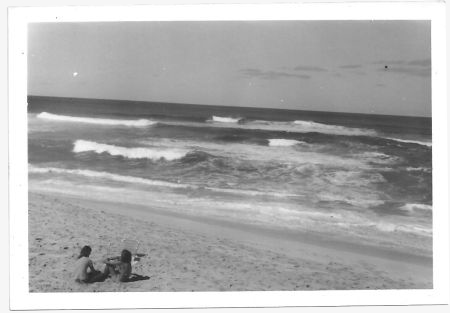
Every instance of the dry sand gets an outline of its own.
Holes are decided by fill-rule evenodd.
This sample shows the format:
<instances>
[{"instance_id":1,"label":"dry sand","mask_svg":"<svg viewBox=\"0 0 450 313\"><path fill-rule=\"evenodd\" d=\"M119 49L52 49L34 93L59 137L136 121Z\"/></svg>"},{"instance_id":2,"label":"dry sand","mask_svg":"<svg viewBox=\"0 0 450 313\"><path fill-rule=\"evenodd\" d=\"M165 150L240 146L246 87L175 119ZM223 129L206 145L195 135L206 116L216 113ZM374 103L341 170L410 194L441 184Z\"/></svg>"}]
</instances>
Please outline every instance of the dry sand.
<instances>
[{"instance_id":1,"label":"dry sand","mask_svg":"<svg viewBox=\"0 0 450 313\"><path fill-rule=\"evenodd\" d=\"M229 291L306 290L379 289L419 289L432 288L432 269L429 262L411 257L386 253L378 257L350 247L344 249L308 242L299 238L288 238L265 231L243 226L223 224L206 220L166 214L150 208L144 208L133 205L102 202L59 194L33 191L29 193L29 264L30 292L101 291ZM138 252L145 255L133 268L133 272L151 279L121 284L112 280L87 285L74 282L72 278L72 267L82 246L89 245L93 248L91 257L97 269L103 270L102 259L105 255L110 242L118 242L124 238L137 238L141 243Z\"/></svg>"}]
</instances>

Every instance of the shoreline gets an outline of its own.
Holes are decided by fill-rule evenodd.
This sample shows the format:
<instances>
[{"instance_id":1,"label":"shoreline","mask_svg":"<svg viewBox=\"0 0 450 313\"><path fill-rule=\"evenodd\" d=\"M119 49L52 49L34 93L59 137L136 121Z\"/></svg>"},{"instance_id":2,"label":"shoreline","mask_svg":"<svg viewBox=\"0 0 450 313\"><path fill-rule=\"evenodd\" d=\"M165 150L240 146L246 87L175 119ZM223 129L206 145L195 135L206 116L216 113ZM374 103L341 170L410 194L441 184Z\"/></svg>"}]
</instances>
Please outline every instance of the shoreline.
<instances>
[{"instance_id":1,"label":"shoreline","mask_svg":"<svg viewBox=\"0 0 450 313\"><path fill-rule=\"evenodd\" d=\"M95 200L52 192L29 191L30 291L115 291L118 287L122 291L196 291L297 290L386 289L421 289L432 288L432 266L428 266L419 260L400 254L392 259L392 255L372 256L348 248L326 247L315 241L309 242L303 238L294 239L266 230L230 223L215 222L204 218L184 217L179 214L162 212L155 208L143 208L138 205ZM82 245L91 244L96 252L106 251L108 243L126 235L133 235L141 240L145 256L135 269L141 275L155 274L149 280L125 284L115 284L111 282L97 283L82 287L68 281L68 268ZM66 273L64 279L56 271L55 281L46 286L38 282L45 276L45 271L38 267L43 242L48 241L52 234L59 234L63 237L47 244L46 249L54 251L48 255L57 256L56 260L47 260ZM163 276L161 284L156 283L154 277ZM186 264L191 264L192 272L186 273ZM155 260L161 270L154 272ZM57 246L66 241L66 249ZM186 276L181 284L178 276ZM219 249L219 255L210 252ZM44 281L53 281L47 277ZM168 266L174 263L179 266Z\"/></svg>"},{"instance_id":2,"label":"shoreline","mask_svg":"<svg viewBox=\"0 0 450 313\"><path fill-rule=\"evenodd\" d=\"M174 212L134 203L117 203L112 201L81 198L71 195L58 195L59 197L66 198L81 204L88 205L93 209L110 211L111 213L137 217L138 216L149 221L156 219L160 222L168 225L181 227L185 230L195 229L208 234L215 231L232 239L255 244L261 243L261 238L264 238L265 245L275 248L284 242L290 248L296 244L303 247L307 247L313 249L317 247L346 254L371 258L384 259L387 261L402 261L416 265L432 267L433 262L433 258L426 256L370 245L365 245L354 242L349 242L315 234L309 234L305 232L295 232L289 229L284 230L272 229L261 226L223 220ZM127 213L123 212L123 206L127 206ZM295 249L291 251L295 256Z\"/></svg>"},{"instance_id":3,"label":"shoreline","mask_svg":"<svg viewBox=\"0 0 450 313\"><path fill-rule=\"evenodd\" d=\"M145 189L137 189L134 185L128 184L124 186L103 186L75 183L68 183L62 180L50 181L40 181L30 180L30 190L59 195L80 201L84 199L100 203L103 208L106 201L112 207L120 206L114 212L122 213L121 207L134 208L134 214L139 214L143 217L152 212L176 218L188 219L206 224L213 224L239 230L243 230L251 234L257 233L289 241L308 243L312 246L320 246L337 250L341 250L401 261L411 259L414 263L432 266L432 242L430 237L393 231L387 232L380 231L375 227L357 228L358 224L353 221L355 228L348 230L343 227L334 227L336 221L328 215L321 216L320 219L307 216L297 218L296 227L291 227L281 224L274 223L271 217L277 211L271 211L271 205L264 207L269 213L265 215L256 210L256 215L249 213L245 216L245 211L239 210L238 214L234 214L234 202L227 203L219 200L216 207L214 202L197 201L188 194L169 193L164 189L157 188Z\"/></svg>"}]
</instances>

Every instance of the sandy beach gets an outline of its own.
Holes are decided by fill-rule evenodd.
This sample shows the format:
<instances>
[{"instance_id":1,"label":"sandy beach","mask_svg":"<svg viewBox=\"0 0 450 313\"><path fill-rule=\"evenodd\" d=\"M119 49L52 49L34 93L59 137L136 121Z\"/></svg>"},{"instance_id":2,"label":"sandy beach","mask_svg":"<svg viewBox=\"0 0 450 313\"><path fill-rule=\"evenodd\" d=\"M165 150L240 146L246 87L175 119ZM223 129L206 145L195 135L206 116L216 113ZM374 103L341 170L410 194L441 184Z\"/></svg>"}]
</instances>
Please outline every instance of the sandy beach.
<instances>
[{"instance_id":1,"label":"sandy beach","mask_svg":"<svg viewBox=\"0 0 450 313\"><path fill-rule=\"evenodd\" d=\"M300 238L291 238L259 229L210 221L200 218L164 213L148 206L144 208L134 204L108 202L104 200L98 201L78 196L31 190L29 196L29 292L60 292L135 291L246 291L395 289L423 289L432 288L432 268L429 261L400 254L381 253L377 256L362 249L357 249L351 246L333 247L317 241ZM89 285L75 283L72 278L72 268L81 247L89 244L92 248L91 258L96 269L103 270L102 260L110 243L116 243L125 238L134 238L140 241L138 253L143 255L133 267L133 273L151 277L147 280L125 283L117 283L110 279Z\"/></svg>"}]
</instances>

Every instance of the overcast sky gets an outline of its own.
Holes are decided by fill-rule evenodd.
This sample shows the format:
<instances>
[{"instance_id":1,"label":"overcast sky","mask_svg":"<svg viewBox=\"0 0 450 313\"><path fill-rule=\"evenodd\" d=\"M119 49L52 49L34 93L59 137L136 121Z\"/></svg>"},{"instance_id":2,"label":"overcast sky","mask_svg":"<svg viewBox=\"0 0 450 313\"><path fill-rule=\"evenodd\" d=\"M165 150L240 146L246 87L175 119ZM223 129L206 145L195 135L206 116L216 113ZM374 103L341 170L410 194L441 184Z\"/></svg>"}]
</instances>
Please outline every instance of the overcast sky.
<instances>
[{"instance_id":1,"label":"overcast sky","mask_svg":"<svg viewBox=\"0 0 450 313\"><path fill-rule=\"evenodd\" d=\"M30 24L28 53L29 57L28 94L33 95L62 96L240 106L286 108L292 109L423 116L431 116L431 30L429 21L255 21L251 22L147 22L51 23Z\"/></svg>"}]
</instances>

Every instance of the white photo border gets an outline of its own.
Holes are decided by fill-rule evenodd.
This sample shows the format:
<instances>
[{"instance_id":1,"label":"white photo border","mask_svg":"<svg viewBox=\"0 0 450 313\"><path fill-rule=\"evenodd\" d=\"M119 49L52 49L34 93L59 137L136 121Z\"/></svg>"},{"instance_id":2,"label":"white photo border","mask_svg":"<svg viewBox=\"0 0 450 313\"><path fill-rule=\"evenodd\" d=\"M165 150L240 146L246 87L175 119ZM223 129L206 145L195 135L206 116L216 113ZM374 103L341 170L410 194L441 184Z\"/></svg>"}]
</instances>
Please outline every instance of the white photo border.
<instances>
[{"instance_id":1,"label":"white photo border","mask_svg":"<svg viewBox=\"0 0 450 313\"><path fill-rule=\"evenodd\" d=\"M70 309L161 308L205 308L326 306L448 304L449 276L448 156L447 111L446 90L445 3L396 3L314 3L292 4L242 4L172 5L102 6L30 7L8 9L9 103L9 165L10 267L10 310ZM146 21L219 21L243 20L431 20L432 58L432 119L433 141L433 289L421 290L294 291L210 292L186 292L62 293L30 293L28 282L28 208L27 95L27 23L46 22L62 23L68 22Z\"/></svg>"}]
</instances>

